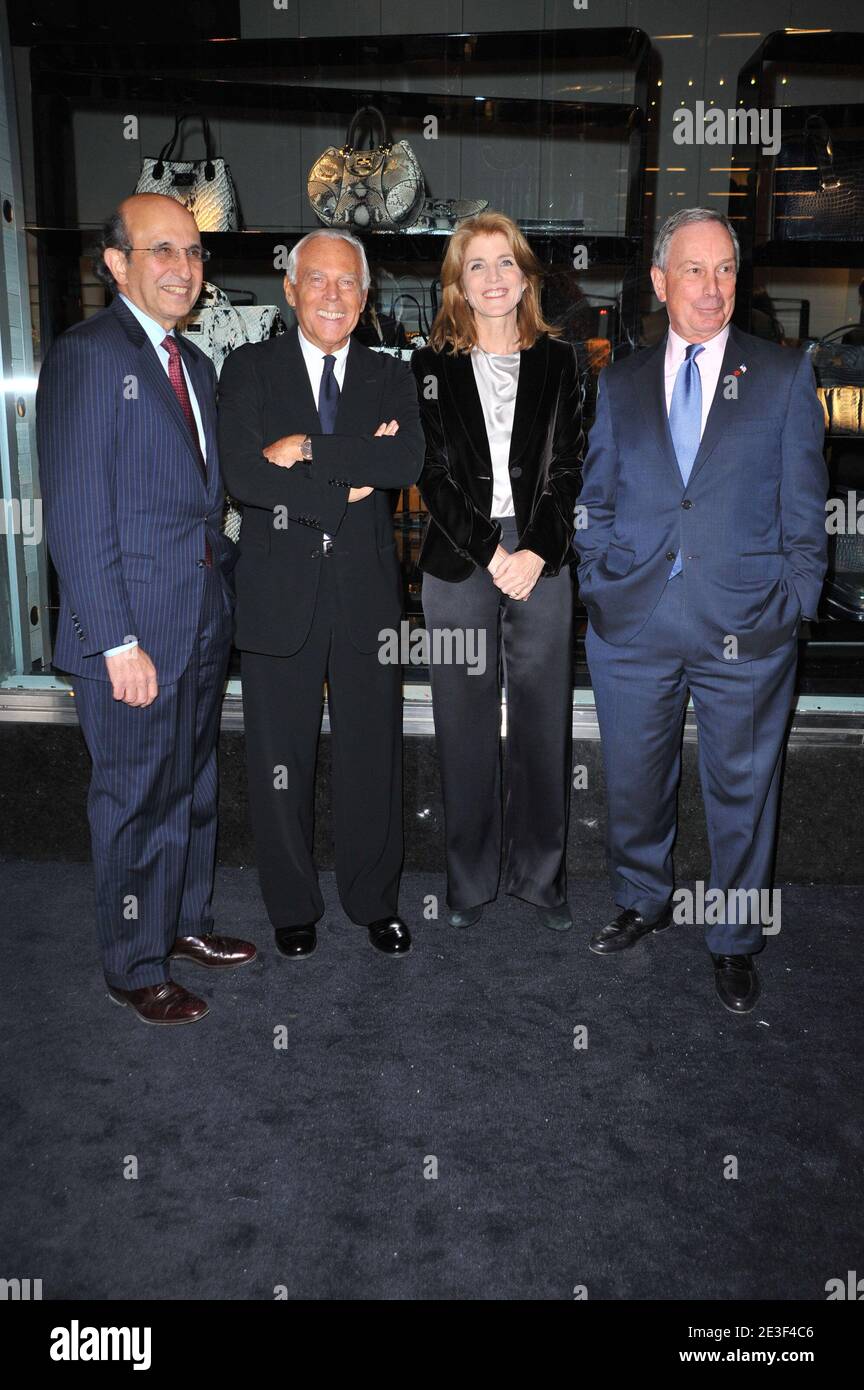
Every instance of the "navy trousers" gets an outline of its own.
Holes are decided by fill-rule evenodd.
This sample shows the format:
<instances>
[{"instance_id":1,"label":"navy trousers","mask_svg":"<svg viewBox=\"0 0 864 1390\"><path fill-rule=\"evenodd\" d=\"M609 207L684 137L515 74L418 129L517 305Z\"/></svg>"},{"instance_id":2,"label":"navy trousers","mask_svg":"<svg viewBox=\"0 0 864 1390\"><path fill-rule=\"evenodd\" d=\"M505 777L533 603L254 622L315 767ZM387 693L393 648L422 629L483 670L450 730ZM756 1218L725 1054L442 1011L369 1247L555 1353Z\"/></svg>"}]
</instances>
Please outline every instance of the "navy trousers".
<instances>
[{"instance_id":1,"label":"navy trousers","mask_svg":"<svg viewBox=\"0 0 864 1390\"><path fill-rule=\"evenodd\" d=\"M585 648L594 690L608 790L608 838L610 869L616 904L653 918L667 907L674 889L672 852L677 829L677 803L683 724L689 689L697 720L699 765L711 858L710 889L770 889L786 728L794 697L797 644L794 638L764 658L739 664L711 656L693 637L687 609L687 572L669 581L647 625L629 644L616 646L602 640L589 624ZM764 946L761 922L724 922L706 927L707 949L718 954L750 954Z\"/></svg>"},{"instance_id":2,"label":"navy trousers","mask_svg":"<svg viewBox=\"0 0 864 1390\"><path fill-rule=\"evenodd\" d=\"M159 687L157 698L147 708L135 708L114 699L109 681L75 677L74 691L79 722L93 762L88 808L96 886L97 931L107 983L128 990L159 984L169 978L168 957L177 935L198 935L211 931L218 797L216 746L232 631L232 601L218 570L207 568L198 637L187 668L175 683Z\"/></svg>"}]
</instances>

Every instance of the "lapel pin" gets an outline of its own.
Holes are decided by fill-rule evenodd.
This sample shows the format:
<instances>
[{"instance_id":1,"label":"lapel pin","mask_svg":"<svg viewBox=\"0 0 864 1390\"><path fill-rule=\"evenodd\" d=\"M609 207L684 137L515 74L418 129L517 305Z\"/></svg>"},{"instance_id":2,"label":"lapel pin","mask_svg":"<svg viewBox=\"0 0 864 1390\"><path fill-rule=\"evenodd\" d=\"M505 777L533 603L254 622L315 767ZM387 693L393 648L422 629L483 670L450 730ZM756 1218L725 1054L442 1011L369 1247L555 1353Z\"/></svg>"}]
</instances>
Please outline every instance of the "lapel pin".
<instances>
[{"instance_id":1,"label":"lapel pin","mask_svg":"<svg viewBox=\"0 0 864 1390\"><path fill-rule=\"evenodd\" d=\"M742 363L737 368L733 370L733 376L737 377L743 375L747 371L746 365Z\"/></svg>"}]
</instances>

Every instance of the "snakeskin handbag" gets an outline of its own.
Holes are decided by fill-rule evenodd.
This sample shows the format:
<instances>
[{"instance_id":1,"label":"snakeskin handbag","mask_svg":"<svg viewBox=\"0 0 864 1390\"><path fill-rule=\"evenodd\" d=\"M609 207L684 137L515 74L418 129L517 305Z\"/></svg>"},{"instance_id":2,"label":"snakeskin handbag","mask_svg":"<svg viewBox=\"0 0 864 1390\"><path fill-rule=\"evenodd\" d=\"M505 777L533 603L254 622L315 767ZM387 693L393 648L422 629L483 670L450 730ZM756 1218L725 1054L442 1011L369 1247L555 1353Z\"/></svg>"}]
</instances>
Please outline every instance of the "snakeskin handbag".
<instances>
[{"instance_id":1,"label":"snakeskin handbag","mask_svg":"<svg viewBox=\"0 0 864 1390\"><path fill-rule=\"evenodd\" d=\"M399 230L411 226L421 211L425 196L425 180L419 163L407 140L394 142L389 138L384 117L377 108L367 105L356 112L349 126L345 143L341 148L328 147L314 163L308 175L307 190L309 201L318 218L329 226L361 230ZM370 148L360 148L360 142L366 136Z\"/></svg>"},{"instance_id":2,"label":"snakeskin handbag","mask_svg":"<svg viewBox=\"0 0 864 1390\"><path fill-rule=\"evenodd\" d=\"M135 193L152 192L173 197L188 209L201 232L234 231L240 229L240 216L236 192L229 168L224 159L213 156L209 124L206 117L201 117L205 146L205 158L191 161L176 160L172 158L184 121L196 118L192 112L176 115L173 134L155 159L150 157L144 158Z\"/></svg>"}]
</instances>

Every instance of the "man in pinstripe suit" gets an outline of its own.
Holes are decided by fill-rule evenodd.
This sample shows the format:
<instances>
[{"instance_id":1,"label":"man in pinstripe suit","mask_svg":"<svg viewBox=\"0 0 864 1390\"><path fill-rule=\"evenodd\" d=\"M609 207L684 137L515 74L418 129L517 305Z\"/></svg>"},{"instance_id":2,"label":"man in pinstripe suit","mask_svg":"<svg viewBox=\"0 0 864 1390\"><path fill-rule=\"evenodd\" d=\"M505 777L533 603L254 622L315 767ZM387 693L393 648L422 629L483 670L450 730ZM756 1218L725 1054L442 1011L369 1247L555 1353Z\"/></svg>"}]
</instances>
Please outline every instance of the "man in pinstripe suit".
<instances>
[{"instance_id":1,"label":"man in pinstripe suit","mask_svg":"<svg viewBox=\"0 0 864 1390\"><path fill-rule=\"evenodd\" d=\"M194 218L174 199L152 194L129 197L104 226L99 273L116 295L109 307L63 334L45 357L37 397L37 429L46 536L60 584L60 610L54 664L72 676L79 720L93 763L88 805L96 880L97 926L109 996L152 1025L196 1022L209 1011L206 1003L169 978L169 961L180 959L219 969L245 964L257 954L250 943L213 935L212 899L217 813L216 739L231 637L234 546L221 532L223 493L216 443L215 372L207 357L173 329L193 306L202 286L204 256Z\"/></svg>"}]
</instances>

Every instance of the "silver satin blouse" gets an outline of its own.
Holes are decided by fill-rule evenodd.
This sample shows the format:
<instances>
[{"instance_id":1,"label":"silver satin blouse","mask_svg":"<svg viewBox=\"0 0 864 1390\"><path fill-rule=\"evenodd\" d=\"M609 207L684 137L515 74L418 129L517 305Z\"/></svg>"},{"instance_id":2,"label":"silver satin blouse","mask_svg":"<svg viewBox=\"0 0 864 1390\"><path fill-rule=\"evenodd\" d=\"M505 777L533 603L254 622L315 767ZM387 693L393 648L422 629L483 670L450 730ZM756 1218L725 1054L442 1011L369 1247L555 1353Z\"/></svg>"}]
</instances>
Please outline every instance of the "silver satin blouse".
<instances>
[{"instance_id":1,"label":"silver satin blouse","mask_svg":"<svg viewBox=\"0 0 864 1390\"><path fill-rule=\"evenodd\" d=\"M509 457L520 365L520 353L490 354L476 347L471 352L473 368L484 416L493 470L493 491L490 517L497 518L515 515L509 471Z\"/></svg>"}]
</instances>

